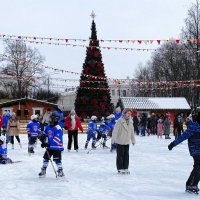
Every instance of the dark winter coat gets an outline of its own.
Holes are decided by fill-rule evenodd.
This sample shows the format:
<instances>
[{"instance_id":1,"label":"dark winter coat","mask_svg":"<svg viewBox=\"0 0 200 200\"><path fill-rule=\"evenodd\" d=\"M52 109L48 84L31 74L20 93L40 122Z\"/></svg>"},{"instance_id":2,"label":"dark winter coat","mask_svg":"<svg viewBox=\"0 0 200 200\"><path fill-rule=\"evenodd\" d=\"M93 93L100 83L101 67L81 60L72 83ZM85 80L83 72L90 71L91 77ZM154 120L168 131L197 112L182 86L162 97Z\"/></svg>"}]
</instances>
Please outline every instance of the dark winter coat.
<instances>
[{"instance_id":1,"label":"dark winter coat","mask_svg":"<svg viewBox=\"0 0 200 200\"><path fill-rule=\"evenodd\" d=\"M137 127L138 127L139 123L139 121L136 115L133 119L133 124L134 128Z\"/></svg>"},{"instance_id":2,"label":"dark winter coat","mask_svg":"<svg viewBox=\"0 0 200 200\"><path fill-rule=\"evenodd\" d=\"M164 135L170 135L170 128L171 122L167 117L164 121L163 127Z\"/></svg>"},{"instance_id":3,"label":"dark winter coat","mask_svg":"<svg viewBox=\"0 0 200 200\"><path fill-rule=\"evenodd\" d=\"M142 117L139 124L140 127L146 127L147 125L147 120L146 116L142 116Z\"/></svg>"},{"instance_id":4,"label":"dark winter coat","mask_svg":"<svg viewBox=\"0 0 200 200\"><path fill-rule=\"evenodd\" d=\"M175 146L179 144L185 140L188 139L188 145L189 151L191 156L195 157L196 156L200 156L200 125L198 123L190 121L189 123L188 121L188 129L180 136L174 141Z\"/></svg>"},{"instance_id":5,"label":"dark winter coat","mask_svg":"<svg viewBox=\"0 0 200 200\"><path fill-rule=\"evenodd\" d=\"M152 116L150 119L150 127L156 127L157 125L157 120L155 116Z\"/></svg>"}]
</instances>

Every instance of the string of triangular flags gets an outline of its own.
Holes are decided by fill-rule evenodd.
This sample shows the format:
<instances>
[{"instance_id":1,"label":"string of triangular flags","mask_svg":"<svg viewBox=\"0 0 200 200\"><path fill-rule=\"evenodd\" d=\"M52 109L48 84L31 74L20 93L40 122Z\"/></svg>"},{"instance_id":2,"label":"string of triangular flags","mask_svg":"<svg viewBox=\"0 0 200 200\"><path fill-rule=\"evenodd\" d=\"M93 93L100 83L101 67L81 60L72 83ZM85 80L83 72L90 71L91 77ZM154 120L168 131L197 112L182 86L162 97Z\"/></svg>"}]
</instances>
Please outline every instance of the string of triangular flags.
<instances>
[{"instance_id":1,"label":"string of triangular flags","mask_svg":"<svg viewBox=\"0 0 200 200\"><path fill-rule=\"evenodd\" d=\"M186 39L175 39L171 38L169 39L99 39L96 41L103 42L101 43L106 42L113 43L111 42L119 43L123 43L140 44L144 44L146 45L151 44L155 44L159 45L163 43L174 43L178 44L193 43L200 43L200 38L196 39L192 38ZM47 41L52 42L50 41L63 42L68 43L69 41L78 42L87 42L92 40L90 39L71 38L66 37L64 38L50 37L32 36L15 35L3 34L4 33L0 34L0 38L7 39L17 39L37 41L41 42L42 41Z\"/></svg>"},{"instance_id":2,"label":"string of triangular flags","mask_svg":"<svg viewBox=\"0 0 200 200\"><path fill-rule=\"evenodd\" d=\"M52 42L40 41L24 39L20 39L16 38L17 39L9 38L4 38L0 37L0 40L11 40L27 42L31 44L42 45L49 45L62 46L79 47L84 48L88 48L89 46L90 45L78 44L66 43ZM125 47L107 46L91 46L94 48L106 50L115 50L132 51L141 51L145 52L154 51L158 51L158 49L156 48L139 48ZM196 50L192 49L184 49L180 48L182 49L172 49L168 50L166 49L163 51L167 51L184 52L197 52Z\"/></svg>"}]
</instances>

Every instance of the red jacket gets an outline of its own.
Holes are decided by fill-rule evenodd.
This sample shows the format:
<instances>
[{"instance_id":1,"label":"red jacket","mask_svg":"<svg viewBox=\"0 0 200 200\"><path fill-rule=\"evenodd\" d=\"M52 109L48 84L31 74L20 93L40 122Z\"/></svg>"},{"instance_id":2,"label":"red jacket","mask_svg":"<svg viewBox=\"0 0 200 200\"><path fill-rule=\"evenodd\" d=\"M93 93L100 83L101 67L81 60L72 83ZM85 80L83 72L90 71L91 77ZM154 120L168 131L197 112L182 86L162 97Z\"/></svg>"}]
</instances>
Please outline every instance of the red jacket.
<instances>
[{"instance_id":1,"label":"red jacket","mask_svg":"<svg viewBox=\"0 0 200 200\"><path fill-rule=\"evenodd\" d=\"M3 124L3 119L1 115L0 117L0 128L2 128Z\"/></svg>"},{"instance_id":2,"label":"red jacket","mask_svg":"<svg viewBox=\"0 0 200 200\"><path fill-rule=\"evenodd\" d=\"M80 118L76 116L75 118L76 122L75 127L74 129L70 129L72 128L72 124L71 119L69 116L67 116L65 122L65 128L66 126L68 130L78 130L78 129L82 131L83 133L83 128L81 124Z\"/></svg>"}]
</instances>

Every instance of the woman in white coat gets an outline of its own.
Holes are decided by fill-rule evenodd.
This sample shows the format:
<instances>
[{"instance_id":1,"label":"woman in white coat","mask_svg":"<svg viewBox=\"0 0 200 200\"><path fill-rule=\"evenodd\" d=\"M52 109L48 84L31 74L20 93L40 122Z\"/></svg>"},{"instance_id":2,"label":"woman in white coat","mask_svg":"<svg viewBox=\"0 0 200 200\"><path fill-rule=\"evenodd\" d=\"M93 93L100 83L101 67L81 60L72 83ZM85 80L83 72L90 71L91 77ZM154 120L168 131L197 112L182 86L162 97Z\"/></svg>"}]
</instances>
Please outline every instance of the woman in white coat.
<instances>
[{"instance_id":1,"label":"woman in white coat","mask_svg":"<svg viewBox=\"0 0 200 200\"><path fill-rule=\"evenodd\" d=\"M131 109L124 109L122 117L118 119L118 120L114 128L111 142L117 144L117 157L116 162L118 173L128 174L130 173L128 169L129 165L129 145L131 142L134 146L135 142L135 137L133 125L133 122L131 118L131 113L132 115Z\"/></svg>"}]
</instances>

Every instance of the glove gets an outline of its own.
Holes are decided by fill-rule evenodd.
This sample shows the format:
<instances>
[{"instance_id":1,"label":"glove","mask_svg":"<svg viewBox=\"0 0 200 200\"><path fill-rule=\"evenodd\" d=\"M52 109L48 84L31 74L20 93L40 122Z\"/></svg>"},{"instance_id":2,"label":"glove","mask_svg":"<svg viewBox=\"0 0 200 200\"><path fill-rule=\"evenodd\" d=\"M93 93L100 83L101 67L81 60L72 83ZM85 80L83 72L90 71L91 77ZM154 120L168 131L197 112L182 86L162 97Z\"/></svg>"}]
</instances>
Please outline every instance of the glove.
<instances>
[{"instance_id":1,"label":"glove","mask_svg":"<svg viewBox=\"0 0 200 200\"><path fill-rule=\"evenodd\" d=\"M48 143L42 143L41 146L43 148L47 147L46 148L50 147L50 144Z\"/></svg>"},{"instance_id":2,"label":"glove","mask_svg":"<svg viewBox=\"0 0 200 200\"><path fill-rule=\"evenodd\" d=\"M83 131L80 132L83 133Z\"/></svg>"},{"instance_id":3,"label":"glove","mask_svg":"<svg viewBox=\"0 0 200 200\"><path fill-rule=\"evenodd\" d=\"M175 145L174 142L172 142L168 145L168 149L171 151Z\"/></svg>"},{"instance_id":4,"label":"glove","mask_svg":"<svg viewBox=\"0 0 200 200\"><path fill-rule=\"evenodd\" d=\"M45 143L44 140L45 142L46 136L42 131L42 133L38 135L38 139L43 143Z\"/></svg>"},{"instance_id":5,"label":"glove","mask_svg":"<svg viewBox=\"0 0 200 200\"><path fill-rule=\"evenodd\" d=\"M64 129L67 130L68 129L67 126L64 126Z\"/></svg>"}]
</instances>

